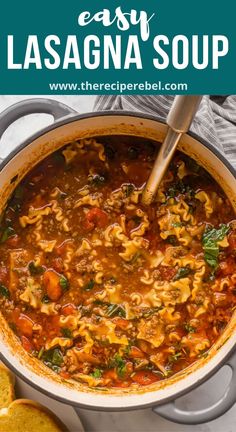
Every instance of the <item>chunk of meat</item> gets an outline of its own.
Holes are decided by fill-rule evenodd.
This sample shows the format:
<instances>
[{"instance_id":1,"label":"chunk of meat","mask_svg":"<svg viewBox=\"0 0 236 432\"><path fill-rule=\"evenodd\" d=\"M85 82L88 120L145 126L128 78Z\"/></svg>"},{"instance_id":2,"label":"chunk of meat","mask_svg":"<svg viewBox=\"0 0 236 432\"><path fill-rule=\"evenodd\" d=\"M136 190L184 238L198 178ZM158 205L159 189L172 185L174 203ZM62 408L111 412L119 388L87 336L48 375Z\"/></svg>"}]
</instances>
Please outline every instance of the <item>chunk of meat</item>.
<instances>
[{"instance_id":1,"label":"chunk of meat","mask_svg":"<svg viewBox=\"0 0 236 432\"><path fill-rule=\"evenodd\" d=\"M28 253L26 250L22 249L17 249L15 250L11 250L9 254L9 287L10 291L14 291L16 290L18 285L19 275L25 272L25 269L29 260Z\"/></svg>"},{"instance_id":2,"label":"chunk of meat","mask_svg":"<svg viewBox=\"0 0 236 432\"><path fill-rule=\"evenodd\" d=\"M231 257L228 257L226 260L219 263L219 267L217 271L217 275L223 276L227 276L230 275L236 271L236 262L235 258Z\"/></svg>"},{"instance_id":3,"label":"chunk of meat","mask_svg":"<svg viewBox=\"0 0 236 432\"><path fill-rule=\"evenodd\" d=\"M2 283L6 282L8 273L7 268L5 266L1 266L0 269L0 283Z\"/></svg>"},{"instance_id":4,"label":"chunk of meat","mask_svg":"<svg viewBox=\"0 0 236 432\"><path fill-rule=\"evenodd\" d=\"M52 269L46 270L43 276L43 282L46 289L47 294L50 299L50 300L55 301L59 300L63 293L63 290L60 284L61 275Z\"/></svg>"},{"instance_id":5,"label":"chunk of meat","mask_svg":"<svg viewBox=\"0 0 236 432\"><path fill-rule=\"evenodd\" d=\"M164 266L160 265L156 271L155 269L155 278L158 280L171 281L175 275L176 273L176 269L172 267L168 266Z\"/></svg>"}]
</instances>

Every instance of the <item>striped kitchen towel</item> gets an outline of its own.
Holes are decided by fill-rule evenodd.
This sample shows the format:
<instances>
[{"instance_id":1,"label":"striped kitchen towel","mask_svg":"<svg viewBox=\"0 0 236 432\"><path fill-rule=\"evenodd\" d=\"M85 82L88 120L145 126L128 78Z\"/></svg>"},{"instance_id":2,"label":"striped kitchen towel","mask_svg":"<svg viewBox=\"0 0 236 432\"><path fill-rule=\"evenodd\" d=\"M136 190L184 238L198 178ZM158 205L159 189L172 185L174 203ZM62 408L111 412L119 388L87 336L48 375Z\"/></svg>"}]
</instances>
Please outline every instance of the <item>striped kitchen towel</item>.
<instances>
[{"instance_id":1,"label":"striped kitchen towel","mask_svg":"<svg viewBox=\"0 0 236 432\"><path fill-rule=\"evenodd\" d=\"M236 96L204 96L194 120L191 126L191 130L198 135L217 147L227 158L236 169ZM161 95L157 96L142 96L138 95L120 96L110 95L108 96L98 96L95 102L94 110L126 110L146 113L159 116L162 120L166 120L167 115L172 104L174 96Z\"/></svg>"}]
</instances>

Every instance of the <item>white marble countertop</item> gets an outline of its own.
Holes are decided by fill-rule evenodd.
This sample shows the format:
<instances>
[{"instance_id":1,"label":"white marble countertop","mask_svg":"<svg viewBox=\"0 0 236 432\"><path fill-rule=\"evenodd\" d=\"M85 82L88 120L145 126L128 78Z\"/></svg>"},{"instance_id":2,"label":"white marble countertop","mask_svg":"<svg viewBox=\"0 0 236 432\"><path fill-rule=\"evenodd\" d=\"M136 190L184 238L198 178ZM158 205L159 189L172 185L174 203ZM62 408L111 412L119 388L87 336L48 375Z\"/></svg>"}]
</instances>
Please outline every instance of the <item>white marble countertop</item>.
<instances>
[{"instance_id":1,"label":"white marble countertop","mask_svg":"<svg viewBox=\"0 0 236 432\"><path fill-rule=\"evenodd\" d=\"M116 413L89 411L81 409L80 414L86 432L235 432L236 428L236 404L233 408L220 418L210 423L194 426L185 426L176 424L165 420L155 414L149 409ZM52 121L49 115L35 114L30 116L30 120L25 118L19 120L12 125L8 129L4 134L0 143L0 157L6 157L10 150L27 137ZM222 395L230 378L230 373L229 368L225 367L205 384L198 389L183 398L181 406L187 408L202 408L216 401L218 396ZM53 98L67 104L82 113L92 111L95 98L94 96L53 96ZM5 96L0 96L0 112L12 104L27 98L26 96Z\"/></svg>"}]
</instances>

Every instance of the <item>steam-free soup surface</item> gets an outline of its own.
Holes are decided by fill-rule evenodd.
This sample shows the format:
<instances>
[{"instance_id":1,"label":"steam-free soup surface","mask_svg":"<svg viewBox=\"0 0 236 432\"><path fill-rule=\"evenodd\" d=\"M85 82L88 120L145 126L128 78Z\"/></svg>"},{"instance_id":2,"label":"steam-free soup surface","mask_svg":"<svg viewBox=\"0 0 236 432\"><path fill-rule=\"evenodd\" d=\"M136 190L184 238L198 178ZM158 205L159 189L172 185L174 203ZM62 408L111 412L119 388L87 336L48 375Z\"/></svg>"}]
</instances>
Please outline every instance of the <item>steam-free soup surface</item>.
<instances>
[{"instance_id":1,"label":"steam-free soup surface","mask_svg":"<svg viewBox=\"0 0 236 432\"><path fill-rule=\"evenodd\" d=\"M159 189L155 202L147 208L141 204L141 194L156 155L156 147L152 142L124 137L107 137L74 142L58 151L34 168L16 189L2 218L1 227L0 310L23 346L29 353L64 378L71 378L93 387L135 387L148 385L167 378L204 356L222 332L230 319L236 302L236 279L235 254L236 236L234 214L228 199L212 178L195 162L181 153L177 153Z\"/></svg>"}]
</instances>

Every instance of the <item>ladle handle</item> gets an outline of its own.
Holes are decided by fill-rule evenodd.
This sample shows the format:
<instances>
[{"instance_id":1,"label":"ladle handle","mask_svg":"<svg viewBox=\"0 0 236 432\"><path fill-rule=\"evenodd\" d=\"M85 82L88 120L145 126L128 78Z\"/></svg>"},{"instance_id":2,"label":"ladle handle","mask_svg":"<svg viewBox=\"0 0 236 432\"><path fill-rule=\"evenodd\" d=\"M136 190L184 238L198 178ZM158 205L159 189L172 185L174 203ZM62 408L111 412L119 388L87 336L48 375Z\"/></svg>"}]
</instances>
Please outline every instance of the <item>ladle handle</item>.
<instances>
[{"instance_id":1,"label":"ladle handle","mask_svg":"<svg viewBox=\"0 0 236 432\"><path fill-rule=\"evenodd\" d=\"M174 101L167 117L167 123L169 127L173 130L178 133L185 133L188 131L194 117L196 113L202 98L202 96L189 95L185 96L179 96L181 95L175 97Z\"/></svg>"},{"instance_id":2,"label":"ladle handle","mask_svg":"<svg viewBox=\"0 0 236 432\"><path fill-rule=\"evenodd\" d=\"M156 193L161 181L164 176L173 156L179 141L183 133L187 132L195 115L201 100L202 96L176 96L173 103L167 118L168 129L167 134L158 154L142 195L142 202L146 205L150 205Z\"/></svg>"}]
</instances>

